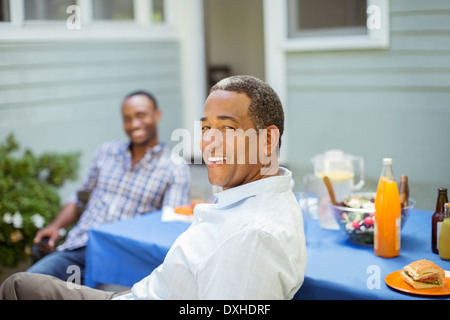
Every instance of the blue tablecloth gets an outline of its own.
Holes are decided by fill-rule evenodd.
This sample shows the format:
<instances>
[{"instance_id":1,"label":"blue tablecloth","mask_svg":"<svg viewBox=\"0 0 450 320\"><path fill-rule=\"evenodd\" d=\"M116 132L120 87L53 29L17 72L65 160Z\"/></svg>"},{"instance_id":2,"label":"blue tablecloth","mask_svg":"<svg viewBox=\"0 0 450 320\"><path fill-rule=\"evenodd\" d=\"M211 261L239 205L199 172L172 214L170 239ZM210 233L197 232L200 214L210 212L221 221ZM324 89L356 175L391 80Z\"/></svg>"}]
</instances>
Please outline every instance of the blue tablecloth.
<instances>
[{"instance_id":1,"label":"blue tablecloth","mask_svg":"<svg viewBox=\"0 0 450 320\"><path fill-rule=\"evenodd\" d=\"M189 227L190 223L178 222L161 222L161 211L156 211L132 218L102 225L89 231L89 239L86 252L86 263L84 284L93 287L100 283L105 284L112 284L131 287L135 283L151 273L154 269L162 263L168 251L177 237Z\"/></svg>"},{"instance_id":2,"label":"blue tablecloth","mask_svg":"<svg viewBox=\"0 0 450 320\"><path fill-rule=\"evenodd\" d=\"M438 255L431 252L431 211L412 210L409 218L402 231L401 253L399 257L387 259L378 257L374 254L372 246L361 246L351 243L343 231L321 229L317 220L305 220L305 227L308 256L305 281L294 299L421 299L429 297L411 295L392 289L385 284L384 278L392 272L401 269L410 262L421 259L428 259L440 265L443 269L450 270L450 262L441 260ZM161 222L161 212L157 211L134 218L103 225L90 231L86 260L85 284L92 286L102 283L131 286L152 272L163 260L170 247L178 236L188 228L189 224L181 222ZM446 296L438 298L450 298Z\"/></svg>"},{"instance_id":3,"label":"blue tablecloth","mask_svg":"<svg viewBox=\"0 0 450 320\"><path fill-rule=\"evenodd\" d=\"M403 269L404 266L416 260L427 259L434 262L446 270L450 270L450 262L441 260L439 256L431 252L431 218L432 212L417 210L412 210L408 219L401 232L401 251L399 256L394 258L382 258L375 255L373 251L373 246L361 246L350 242L346 234L340 230L329 230L321 229L317 220L306 220L307 262L305 282L294 299L400 299L449 298L448 296L430 297L420 296L404 293L391 288L385 284L385 277L392 272Z\"/></svg>"}]
</instances>

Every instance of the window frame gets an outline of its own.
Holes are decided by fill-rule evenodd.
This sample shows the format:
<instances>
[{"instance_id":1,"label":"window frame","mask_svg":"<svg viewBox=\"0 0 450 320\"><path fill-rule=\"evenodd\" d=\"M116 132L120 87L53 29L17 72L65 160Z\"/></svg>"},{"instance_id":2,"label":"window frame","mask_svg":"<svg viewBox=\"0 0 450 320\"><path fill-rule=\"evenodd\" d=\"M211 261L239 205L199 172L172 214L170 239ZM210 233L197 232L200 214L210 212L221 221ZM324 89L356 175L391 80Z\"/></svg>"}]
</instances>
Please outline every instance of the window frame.
<instances>
[{"instance_id":1,"label":"window frame","mask_svg":"<svg viewBox=\"0 0 450 320\"><path fill-rule=\"evenodd\" d=\"M134 0L134 19L129 21L119 21L97 20L93 20L92 3L93 0L77 0L77 5L82 9L80 17L81 29L69 29L66 24L68 20L25 20L25 9L24 0L10 0L10 21L0 22L0 41L7 41L24 40L28 41L75 40L97 40L101 39L110 40L126 40L167 39L172 40L177 38L177 33L174 26L176 23L173 18L174 0L164 0L164 22L153 23L152 19L151 8L153 8L153 0ZM68 12L67 19L72 15Z\"/></svg>"},{"instance_id":2,"label":"window frame","mask_svg":"<svg viewBox=\"0 0 450 320\"><path fill-rule=\"evenodd\" d=\"M389 47L389 0L367 0L367 8L373 5L380 9L381 29L371 28L367 28L367 34L349 34L316 36L300 37L289 37L288 31L292 24L291 20L295 12L288 10L288 1L297 1L295 0L280 1L284 4L284 10L286 17L286 23L284 35L283 48L286 52L305 51L342 50L375 49L383 49Z\"/></svg>"}]
</instances>

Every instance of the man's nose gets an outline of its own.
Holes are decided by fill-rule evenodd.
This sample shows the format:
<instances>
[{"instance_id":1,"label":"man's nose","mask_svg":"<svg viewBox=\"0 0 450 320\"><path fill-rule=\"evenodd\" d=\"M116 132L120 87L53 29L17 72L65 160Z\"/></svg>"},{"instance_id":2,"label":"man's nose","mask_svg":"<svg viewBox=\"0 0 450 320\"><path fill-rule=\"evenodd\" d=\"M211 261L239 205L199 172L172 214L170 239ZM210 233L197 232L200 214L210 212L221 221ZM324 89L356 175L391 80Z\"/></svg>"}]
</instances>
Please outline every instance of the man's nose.
<instances>
[{"instance_id":1,"label":"man's nose","mask_svg":"<svg viewBox=\"0 0 450 320\"><path fill-rule=\"evenodd\" d=\"M204 151L212 151L212 150L222 146L223 144L223 136L221 131L217 129L208 129L202 136L201 144L202 144L201 148L206 150Z\"/></svg>"},{"instance_id":2,"label":"man's nose","mask_svg":"<svg viewBox=\"0 0 450 320\"><path fill-rule=\"evenodd\" d=\"M136 117L131 119L131 123L130 124L132 129L133 129L137 128L141 126L141 120L138 118Z\"/></svg>"}]
</instances>

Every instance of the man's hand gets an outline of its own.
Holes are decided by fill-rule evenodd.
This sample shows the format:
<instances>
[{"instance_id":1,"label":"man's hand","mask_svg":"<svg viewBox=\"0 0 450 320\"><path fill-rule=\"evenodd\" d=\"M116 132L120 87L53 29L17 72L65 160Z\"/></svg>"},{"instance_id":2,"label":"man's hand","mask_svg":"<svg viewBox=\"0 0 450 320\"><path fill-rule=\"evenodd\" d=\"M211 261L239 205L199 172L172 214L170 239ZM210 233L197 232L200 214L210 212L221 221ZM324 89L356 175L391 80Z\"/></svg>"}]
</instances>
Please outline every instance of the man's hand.
<instances>
[{"instance_id":1,"label":"man's hand","mask_svg":"<svg viewBox=\"0 0 450 320\"><path fill-rule=\"evenodd\" d=\"M38 231L34 239L34 243L37 244L39 250L47 254L51 252L55 251L55 244L57 240L58 240L60 236L59 233L59 229L54 227L50 225L51 226L49 226Z\"/></svg>"},{"instance_id":2,"label":"man's hand","mask_svg":"<svg viewBox=\"0 0 450 320\"><path fill-rule=\"evenodd\" d=\"M34 243L38 244L38 248L44 253L49 253L54 251L56 242L60 237L59 232L60 228L64 228L78 220L78 217L76 203L72 202L68 202L63 208L53 222L46 227L38 231L34 239ZM39 244L44 238L48 238L48 241L44 241L39 246Z\"/></svg>"}]
</instances>

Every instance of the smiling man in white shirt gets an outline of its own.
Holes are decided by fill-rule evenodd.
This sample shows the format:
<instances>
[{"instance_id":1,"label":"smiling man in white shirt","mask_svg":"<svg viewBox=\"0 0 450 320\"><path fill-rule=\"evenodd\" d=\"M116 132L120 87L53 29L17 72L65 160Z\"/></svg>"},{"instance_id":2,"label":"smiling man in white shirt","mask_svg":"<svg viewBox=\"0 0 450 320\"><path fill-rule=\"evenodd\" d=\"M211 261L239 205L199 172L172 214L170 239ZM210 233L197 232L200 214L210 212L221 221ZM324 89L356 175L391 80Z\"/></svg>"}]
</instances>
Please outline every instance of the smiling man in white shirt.
<instances>
[{"instance_id":1,"label":"smiling man in white shirt","mask_svg":"<svg viewBox=\"0 0 450 320\"><path fill-rule=\"evenodd\" d=\"M133 286L130 292L121 294L107 293L85 287L69 290L61 289L61 281L47 280L47 288L33 299L205 299L291 299L303 283L306 263L306 250L301 211L291 190L291 172L278 166L278 152L284 127L284 116L280 100L271 87L262 81L250 76L234 76L221 81L212 88L206 102L202 121L202 152L208 171L208 178L211 184L222 187L213 204L200 204L195 207L195 220L187 231L176 240L162 264L149 275ZM30 297L34 286L30 284L31 279L22 279L20 274L15 278L10 279L0 288L0 297L7 298Z\"/></svg>"}]
</instances>

